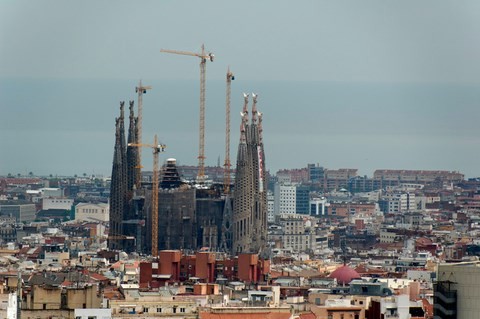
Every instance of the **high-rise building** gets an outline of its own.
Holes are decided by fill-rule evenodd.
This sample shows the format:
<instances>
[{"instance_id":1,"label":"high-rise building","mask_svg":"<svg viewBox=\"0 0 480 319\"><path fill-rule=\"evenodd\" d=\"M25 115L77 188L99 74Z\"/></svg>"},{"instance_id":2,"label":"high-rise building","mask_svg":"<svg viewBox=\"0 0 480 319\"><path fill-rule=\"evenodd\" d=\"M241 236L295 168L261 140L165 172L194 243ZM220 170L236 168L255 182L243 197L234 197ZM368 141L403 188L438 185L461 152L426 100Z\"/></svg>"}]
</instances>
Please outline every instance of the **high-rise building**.
<instances>
[{"instance_id":1,"label":"high-rise building","mask_svg":"<svg viewBox=\"0 0 480 319\"><path fill-rule=\"evenodd\" d=\"M283 215L294 215L296 212L296 185L276 183L274 190L274 213L276 216Z\"/></svg>"},{"instance_id":2,"label":"high-rise building","mask_svg":"<svg viewBox=\"0 0 480 319\"><path fill-rule=\"evenodd\" d=\"M274 215L278 216L283 215L290 215L301 214L308 215L310 207L309 205L310 197L310 192L309 187L304 185L292 184L286 184L276 183L274 190Z\"/></svg>"},{"instance_id":3,"label":"high-rise building","mask_svg":"<svg viewBox=\"0 0 480 319\"><path fill-rule=\"evenodd\" d=\"M241 133L237 156L237 164L235 180L232 222L232 253L238 253L242 252L251 253L262 253L265 251L267 224L267 194L265 173L265 161L262 134L262 114L256 110L257 96L253 94L252 117L250 122L248 115L248 95L245 96L241 125Z\"/></svg>"},{"instance_id":4,"label":"high-rise building","mask_svg":"<svg viewBox=\"0 0 480 319\"><path fill-rule=\"evenodd\" d=\"M309 207L310 196L310 192L309 187L308 187L304 185L297 185L296 188L296 196L295 200L296 208L296 212L297 214L301 214L308 215L309 213L310 205Z\"/></svg>"},{"instance_id":5,"label":"high-rise building","mask_svg":"<svg viewBox=\"0 0 480 319\"><path fill-rule=\"evenodd\" d=\"M274 195L273 193L269 191L267 194L267 220L269 223L273 223L275 222L274 205Z\"/></svg>"},{"instance_id":6,"label":"high-rise building","mask_svg":"<svg viewBox=\"0 0 480 319\"><path fill-rule=\"evenodd\" d=\"M308 173L308 180L312 183L323 183L324 177L325 177L324 173L324 168L320 166L319 165L319 164L309 164L307 165Z\"/></svg>"}]
</instances>

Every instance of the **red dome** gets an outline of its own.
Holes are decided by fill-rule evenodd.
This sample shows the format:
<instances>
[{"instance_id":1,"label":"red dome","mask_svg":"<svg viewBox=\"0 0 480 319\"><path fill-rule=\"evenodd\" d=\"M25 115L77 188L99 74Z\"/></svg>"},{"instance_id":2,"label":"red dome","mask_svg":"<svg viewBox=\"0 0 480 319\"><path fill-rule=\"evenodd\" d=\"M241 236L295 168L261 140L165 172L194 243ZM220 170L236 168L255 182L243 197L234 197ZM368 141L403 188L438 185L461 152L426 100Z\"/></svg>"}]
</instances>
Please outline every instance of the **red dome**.
<instances>
[{"instance_id":1,"label":"red dome","mask_svg":"<svg viewBox=\"0 0 480 319\"><path fill-rule=\"evenodd\" d=\"M338 281L336 282L341 285L348 284L354 279L361 279L360 275L353 269L345 265L342 266L338 268L329 275L330 278L334 278Z\"/></svg>"}]
</instances>

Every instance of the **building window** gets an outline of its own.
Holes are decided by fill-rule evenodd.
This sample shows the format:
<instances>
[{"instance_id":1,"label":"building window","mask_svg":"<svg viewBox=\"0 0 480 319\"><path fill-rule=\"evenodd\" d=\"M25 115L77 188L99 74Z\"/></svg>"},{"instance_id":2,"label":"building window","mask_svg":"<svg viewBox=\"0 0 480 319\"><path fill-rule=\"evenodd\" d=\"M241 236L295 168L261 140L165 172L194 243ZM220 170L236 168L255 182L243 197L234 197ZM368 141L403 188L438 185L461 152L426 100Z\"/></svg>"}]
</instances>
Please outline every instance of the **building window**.
<instances>
[{"instance_id":1,"label":"building window","mask_svg":"<svg viewBox=\"0 0 480 319\"><path fill-rule=\"evenodd\" d=\"M180 308L180 312L183 313L185 313L185 308Z\"/></svg>"},{"instance_id":2,"label":"building window","mask_svg":"<svg viewBox=\"0 0 480 319\"><path fill-rule=\"evenodd\" d=\"M157 308L157 313L161 313L162 312L162 308Z\"/></svg>"}]
</instances>

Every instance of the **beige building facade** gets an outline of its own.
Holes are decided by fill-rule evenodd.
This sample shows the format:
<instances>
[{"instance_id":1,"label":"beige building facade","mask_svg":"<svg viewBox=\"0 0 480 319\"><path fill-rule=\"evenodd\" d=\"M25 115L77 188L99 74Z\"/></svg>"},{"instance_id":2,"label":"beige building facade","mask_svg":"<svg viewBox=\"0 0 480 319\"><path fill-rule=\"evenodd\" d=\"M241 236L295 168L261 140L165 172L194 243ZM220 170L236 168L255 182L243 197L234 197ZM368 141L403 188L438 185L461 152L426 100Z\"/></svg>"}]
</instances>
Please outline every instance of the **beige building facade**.
<instances>
[{"instance_id":1,"label":"beige building facade","mask_svg":"<svg viewBox=\"0 0 480 319\"><path fill-rule=\"evenodd\" d=\"M434 308L435 316L442 317L455 314L457 319L480 319L480 261L468 262L442 264L438 265L437 278L434 291Z\"/></svg>"},{"instance_id":2,"label":"beige building facade","mask_svg":"<svg viewBox=\"0 0 480 319\"><path fill-rule=\"evenodd\" d=\"M110 209L109 204L103 203L79 203L75 208L75 220L79 221L83 221L108 222L109 220L109 213Z\"/></svg>"}]
</instances>

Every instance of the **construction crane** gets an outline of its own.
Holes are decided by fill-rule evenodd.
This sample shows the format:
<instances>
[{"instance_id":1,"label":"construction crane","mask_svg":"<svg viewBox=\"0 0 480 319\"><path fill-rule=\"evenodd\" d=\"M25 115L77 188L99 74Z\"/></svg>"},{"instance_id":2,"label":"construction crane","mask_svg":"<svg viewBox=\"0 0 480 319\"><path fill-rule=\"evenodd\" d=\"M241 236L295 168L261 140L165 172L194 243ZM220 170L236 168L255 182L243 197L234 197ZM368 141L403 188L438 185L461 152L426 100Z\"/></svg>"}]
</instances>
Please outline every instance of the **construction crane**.
<instances>
[{"instance_id":1,"label":"construction crane","mask_svg":"<svg viewBox=\"0 0 480 319\"><path fill-rule=\"evenodd\" d=\"M230 170L231 166L230 159L230 111L231 89L231 81L235 79L233 74L228 66L226 77L226 130L225 151L224 174L224 193L228 195L230 192L230 174L231 174Z\"/></svg>"},{"instance_id":2,"label":"construction crane","mask_svg":"<svg viewBox=\"0 0 480 319\"><path fill-rule=\"evenodd\" d=\"M135 89L136 93L138 93L138 102L137 100L138 108L138 121L137 125L138 131L137 142L138 144L142 144L142 126L143 116L142 118L143 110L143 94L147 93L147 90L149 90L153 87L149 86L144 86L142 85L142 81L140 80L138 85ZM139 150L138 155L138 166L141 170L142 166L142 154L141 150ZM136 185L138 190L140 187L140 180L141 180L140 176L138 176L137 181L138 185Z\"/></svg>"},{"instance_id":3,"label":"construction crane","mask_svg":"<svg viewBox=\"0 0 480 319\"><path fill-rule=\"evenodd\" d=\"M214 58L214 54L205 52L204 46L202 43L201 52L199 53L191 52L165 49L161 49L160 52L191 56L200 57L200 110L199 133L199 147L198 164L198 168L197 181L202 184L205 180L205 154L204 150L205 138L205 89L206 61L208 60L213 62Z\"/></svg>"},{"instance_id":4,"label":"construction crane","mask_svg":"<svg viewBox=\"0 0 480 319\"><path fill-rule=\"evenodd\" d=\"M133 147L145 147L152 148L153 152L153 166L152 201L151 209L152 221L152 256L157 258L158 254L158 202L159 168L159 153L164 152L166 147L166 145L158 143L158 138L156 134L154 137L154 144L129 143L128 146Z\"/></svg>"}]
</instances>

